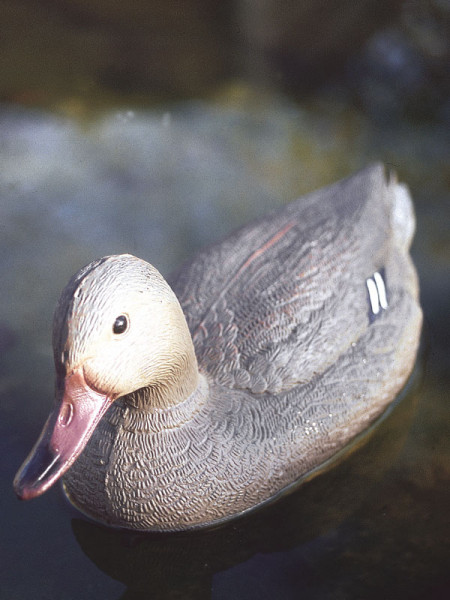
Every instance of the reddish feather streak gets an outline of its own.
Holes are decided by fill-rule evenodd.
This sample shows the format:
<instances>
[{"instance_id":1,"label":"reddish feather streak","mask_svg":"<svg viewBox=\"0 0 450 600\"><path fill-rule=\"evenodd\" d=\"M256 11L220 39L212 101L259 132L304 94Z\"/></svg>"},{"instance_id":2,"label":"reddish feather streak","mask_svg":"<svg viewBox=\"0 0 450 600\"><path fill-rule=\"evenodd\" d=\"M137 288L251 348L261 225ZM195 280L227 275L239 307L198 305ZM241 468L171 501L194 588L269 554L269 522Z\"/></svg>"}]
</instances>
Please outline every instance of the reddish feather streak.
<instances>
[{"instance_id":1,"label":"reddish feather streak","mask_svg":"<svg viewBox=\"0 0 450 600\"><path fill-rule=\"evenodd\" d=\"M232 277L227 286L222 289L221 295L223 295L233 281L239 277L242 272L258 257L275 244L291 229L295 226L296 222L291 221L269 239L265 244L253 252L239 269L236 274ZM204 324L205 316L202 321L197 326L193 335L194 339L195 339L199 332L201 329L205 337L209 334ZM221 326L223 328L222 323Z\"/></svg>"},{"instance_id":2,"label":"reddish feather streak","mask_svg":"<svg viewBox=\"0 0 450 600\"><path fill-rule=\"evenodd\" d=\"M243 270L247 268L256 258L262 254L281 239L295 224L295 221L289 223L279 231L269 240L261 247L253 252L250 256L240 268L233 279L239 276Z\"/></svg>"}]
</instances>

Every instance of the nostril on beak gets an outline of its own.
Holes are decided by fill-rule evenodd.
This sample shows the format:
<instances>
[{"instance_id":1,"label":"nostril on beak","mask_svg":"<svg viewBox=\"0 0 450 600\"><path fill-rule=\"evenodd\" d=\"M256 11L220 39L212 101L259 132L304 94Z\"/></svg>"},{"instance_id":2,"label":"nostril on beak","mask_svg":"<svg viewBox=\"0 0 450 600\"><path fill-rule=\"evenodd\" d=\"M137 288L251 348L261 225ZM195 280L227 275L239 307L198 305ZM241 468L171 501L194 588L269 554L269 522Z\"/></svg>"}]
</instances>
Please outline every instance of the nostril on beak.
<instances>
[{"instance_id":1,"label":"nostril on beak","mask_svg":"<svg viewBox=\"0 0 450 600\"><path fill-rule=\"evenodd\" d=\"M72 420L74 413L74 405L70 402L66 402L62 407L59 416L59 421L61 425L65 427L69 426Z\"/></svg>"}]
</instances>

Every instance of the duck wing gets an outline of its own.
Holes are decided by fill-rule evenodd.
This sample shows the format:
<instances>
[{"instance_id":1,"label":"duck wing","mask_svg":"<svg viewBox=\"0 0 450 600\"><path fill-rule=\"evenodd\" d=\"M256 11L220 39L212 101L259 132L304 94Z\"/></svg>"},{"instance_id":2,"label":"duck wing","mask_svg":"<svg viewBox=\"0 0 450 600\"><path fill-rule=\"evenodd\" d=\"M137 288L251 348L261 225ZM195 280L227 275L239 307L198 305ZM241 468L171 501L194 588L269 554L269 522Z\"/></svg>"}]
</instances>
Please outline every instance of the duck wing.
<instances>
[{"instance_id":1,"label":"duck wing","mask_svg":"<svg viewBox=\"0 0 450 600\"><path fill-rule=\"evenodd\" d=\"M242 228L223 241L201 252L169 280L182 305L193 338L200 369L217 383L228 387L248 390L255 394L267 392L278 394L321 374L363 336L394 290L404 288L402 277L414 278L413 268L389 268L386 284L386 267L395 253L397 263L406 254L414 229L412 206L405 188L386 178L383 166L377 163L351 177L301 198L282 209ZM386 297L372 297L366 281L378 273ZM415 287L413 281L410 286L413 296ZM377 287L375 295L384 292Z\"/></svg>"}]
</instances>

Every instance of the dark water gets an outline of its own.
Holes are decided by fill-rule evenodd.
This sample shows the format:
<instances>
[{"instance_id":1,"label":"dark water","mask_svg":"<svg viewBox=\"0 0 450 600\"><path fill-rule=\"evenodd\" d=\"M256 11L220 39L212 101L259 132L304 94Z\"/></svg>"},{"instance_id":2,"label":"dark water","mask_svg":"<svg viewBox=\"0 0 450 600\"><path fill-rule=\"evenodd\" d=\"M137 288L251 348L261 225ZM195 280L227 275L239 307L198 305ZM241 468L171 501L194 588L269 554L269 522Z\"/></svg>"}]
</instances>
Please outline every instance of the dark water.
<instances>
[{"instance_id":1,"label":"dark water","mask_svg":"<svg viewBox=\"0 0 450 600\"><path fill-rule=\"evenodd\" d=\"M448 315L450 291L450 110L446 29L450 16L443 2L366 2L349 9L347 2L262 4L258 12L249 1L226 5L204 1L132 4L105 9L102 2L0 2L1 51L0 112L0 419L0 599L188 598L239 599L358 599L363 598L438 599L450 596L450 460L449 434L450 330ZM353 171L374 159L386 161L410 186L419 220L413 253L420 274L425 323L422 358L410 390L371 433L334 466L274 505L219 529L186 535L129 536L83 521L56 488L28 504L17 501L11 489L12 477L38 435L52 401L53 377L50 338L52 312L61 288L74 271L97 256L129 251L149 260L166 274L189 253L263 212Z\"/></svg>"}]
</instances>

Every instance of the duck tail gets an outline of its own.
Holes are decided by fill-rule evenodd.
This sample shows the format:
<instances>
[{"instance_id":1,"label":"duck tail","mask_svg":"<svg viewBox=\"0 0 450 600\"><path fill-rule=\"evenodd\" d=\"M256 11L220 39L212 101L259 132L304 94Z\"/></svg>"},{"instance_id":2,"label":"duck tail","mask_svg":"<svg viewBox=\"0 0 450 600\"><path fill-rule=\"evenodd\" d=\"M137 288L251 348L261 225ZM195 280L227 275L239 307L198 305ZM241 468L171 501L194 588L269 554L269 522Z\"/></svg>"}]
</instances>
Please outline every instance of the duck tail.
<instances>
[{"instance_id":1,"label":"duck tail","mask_svg":"<svg viewBox=\"0 0 450 600\"><path fill-rule=\"evenodd\" d=\"M391 203L391 228L394 234L394 243L398 246L401 251L406 252L409 250L415 232L416 222L412 199L407 185L398 182L397 176L395 172L391 171L388 175L388 193Z\"/></svg>"}]
</instances>

